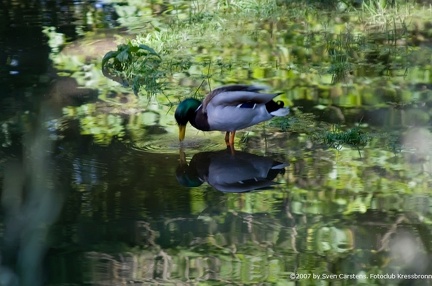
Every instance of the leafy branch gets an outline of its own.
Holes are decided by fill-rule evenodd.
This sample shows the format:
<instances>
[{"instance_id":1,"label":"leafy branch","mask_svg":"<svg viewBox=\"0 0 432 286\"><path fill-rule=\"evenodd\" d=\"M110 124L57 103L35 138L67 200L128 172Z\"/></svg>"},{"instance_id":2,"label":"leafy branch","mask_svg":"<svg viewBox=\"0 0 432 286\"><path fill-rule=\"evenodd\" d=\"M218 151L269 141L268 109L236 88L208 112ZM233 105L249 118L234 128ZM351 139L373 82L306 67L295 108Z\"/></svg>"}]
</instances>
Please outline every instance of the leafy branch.
<instances>
[{"instance_id":1,"label":"leafy branch","mask_svg":"<svg viewBox=\"0 0 432 286\"><path fill-rule=\"evenodd\" d=\"M162 58L155 50L145 44L135 45L130 42L118 46L116 51L111 51L105 54L102 61L102 71L105 76L120 83L125 86L131 86L136 96L142 86L149 96L151 96L161 91L163 82L162 79L165 78L165 72L160 69Z\"/></svg>"}]
</instances>

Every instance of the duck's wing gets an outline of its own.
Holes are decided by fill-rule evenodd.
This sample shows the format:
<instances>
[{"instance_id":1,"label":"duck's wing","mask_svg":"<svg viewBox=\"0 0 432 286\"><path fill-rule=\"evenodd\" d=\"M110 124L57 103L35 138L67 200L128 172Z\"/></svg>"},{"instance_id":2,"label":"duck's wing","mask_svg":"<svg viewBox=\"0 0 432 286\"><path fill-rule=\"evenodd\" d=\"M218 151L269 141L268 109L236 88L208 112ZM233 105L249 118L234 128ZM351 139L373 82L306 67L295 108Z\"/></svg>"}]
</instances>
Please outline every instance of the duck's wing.
<instances>
[{"instance_id":1,"label":"duck's wing","mask_svg":"<svg viewBox=\"0 0 432 286\"><path fill-rule=\"evenodd\" d=\"M262 86L248 85L228 85L215 89L207 95L202 104L202 112L206 112L207 107L209 104L225 106L238 106L239 104L248 103L264 104L268 102L279 94L271 94L261 93L259 92L268 89Z\"/></svg>"}]
</instances>

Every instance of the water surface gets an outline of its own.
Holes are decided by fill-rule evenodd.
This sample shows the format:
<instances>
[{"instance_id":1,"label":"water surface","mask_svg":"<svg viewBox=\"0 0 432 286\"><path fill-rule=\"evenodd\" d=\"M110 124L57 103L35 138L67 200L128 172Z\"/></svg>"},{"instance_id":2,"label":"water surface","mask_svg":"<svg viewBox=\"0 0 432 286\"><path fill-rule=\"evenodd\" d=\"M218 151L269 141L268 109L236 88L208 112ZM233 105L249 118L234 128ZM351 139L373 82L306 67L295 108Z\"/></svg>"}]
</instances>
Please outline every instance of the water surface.
<instances>
[{"instance_id":1,"label":"water surface","mask_svg":"<svg viewBox=\"0 0 432 286\"><path fill-rule=\"evenodd\" d=\"M116 6L97 2L90 4L77 1L70 4L9 4L0 17L3 29L0 41L6 48L1 51L2 67L1 116L2 224L1 283L8 285L131 285L212 284L292 285L296 273L300 284L317 283L325 275L337 275L322 283L402 283L404 279L385 278L370 274L430 274L431 228L430 222L431 154L430 66L414 63L423 54L430 60L430 47L423 43L411 56L413 63L404 79L393 66L393 75L377 69L357 68L344 80L334 79L341 73L327 74L318 86L309 80L318 76L313 70L281 80L278 75L299 72L287 67L274 68L270 62L261 68L240 66L230 69L221 64L217 67L247 82L263 82L285 92L280 97L293 111L287 122L268 122L238 133L235 154L226 149L221 132L204 133L189 127L184 145L179 145L173 111L180 95L211 87L206 80L200 80L192 67L210 69L196 61L192 65L190 77L175 74L168 82L172 83L165 95L135 97L132 88L103 77L98 65L106 52L116 49L116 35L133 39L137 26L117 20ZM149 3L142 18L169 23L171 8ZM334 134L348 134L346 130L360 130L363 137L355 137L358 144L347 144ZM405 105L396 104L391 100L407 94L416 99ZM297 66L308 59L314 62L318 47L310 57L292 59ZM241 55L251 45L262 45L245 41L243 48L233 47ZM52 44L53 33L65 39L62 45ZM280 27L275 24L273 32L284 33L283 21ZM427 284L426 278L414 280L420 285ZM264 61L273 51L263 50ZM196 11L186 4L178 9ZM401 80L396 88L390 79ZM292 53L301 53L287 44ZM292 41L289 33L284 41Z\"/></svg>"}]
</instances>

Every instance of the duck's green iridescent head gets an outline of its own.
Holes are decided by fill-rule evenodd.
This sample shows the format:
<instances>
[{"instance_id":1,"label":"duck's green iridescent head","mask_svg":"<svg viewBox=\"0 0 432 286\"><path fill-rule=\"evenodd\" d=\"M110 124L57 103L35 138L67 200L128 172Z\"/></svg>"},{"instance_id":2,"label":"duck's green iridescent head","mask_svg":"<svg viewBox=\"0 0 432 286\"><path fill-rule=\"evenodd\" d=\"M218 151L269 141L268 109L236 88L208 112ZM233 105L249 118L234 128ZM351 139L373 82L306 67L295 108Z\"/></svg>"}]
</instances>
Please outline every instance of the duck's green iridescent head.
<instances>
[{"instance_id":1,"label":"duck's green iridescent head","mask_svg":"<svg viewBox=\"0 0 432 286\"><path fill-rule=\"evenodd\" d=\"M184 139L185 135L186 126L188 122L194 118L196 111L201 104L202 103L198 100L193 98L188 98L181 102L178 106L175 112L175 118L177 123L179 127L179 140L181 141Z\"/></svg>"},{"instance_id":2,"label":"duck's green iridescent head","mask_svg":"<svg viewBox=\"0 0 432 286\"><path fill-rule=\"evenodd\" d=\"M189 167L189 166L186 160L186 155L181 149L180 153L180 157L179 164L176 170L176 177L178 182L182 185L188 187L196 187L200 186L203 182L200 178L200 177L196 168L194 167Z\"/></svg>"}]
</instances>

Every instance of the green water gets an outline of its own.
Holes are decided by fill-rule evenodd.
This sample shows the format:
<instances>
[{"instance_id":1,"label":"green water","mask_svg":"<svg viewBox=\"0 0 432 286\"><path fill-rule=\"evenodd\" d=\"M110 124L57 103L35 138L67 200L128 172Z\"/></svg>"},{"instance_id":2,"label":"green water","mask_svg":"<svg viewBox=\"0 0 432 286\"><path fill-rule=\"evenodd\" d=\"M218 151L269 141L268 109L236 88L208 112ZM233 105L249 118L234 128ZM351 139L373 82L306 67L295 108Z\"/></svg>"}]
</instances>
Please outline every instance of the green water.
<instances>
[{"instance_id":1,"label":"green water","mask_svg":"<svg viewBox=\"0 0 432 286\"><path fill-rule=\"evenodd\" d=\"M269 1L154 1L139 3L126 2L122 5L77 2L73 5L11 4L0 15L6 28L0 41L6 47L0 55L5 64L2 68L0 155L1 179L1 250L0 285L355 285L427 285L432 276L430 264L431 240L432 129L431 64L432 60L430 10L411 3L407 6L330 7L297 2ZM201 132L188 125L185 142L180 146L173 114L178 101L189 96L202 97L211 89L230 83L255 83L268 85L291 110L290 115L237 132L235 154L226 148L222 132ZM153 48L162 60L144 72L138 61L117 74L104 77L101 66L103 55L117 49L116 38L129 39ZM15 36L27 30L14 15L23 15L33 29L21 40ZM75 20L73 26L58 15Z\"/></svg>"}]
</instances>

